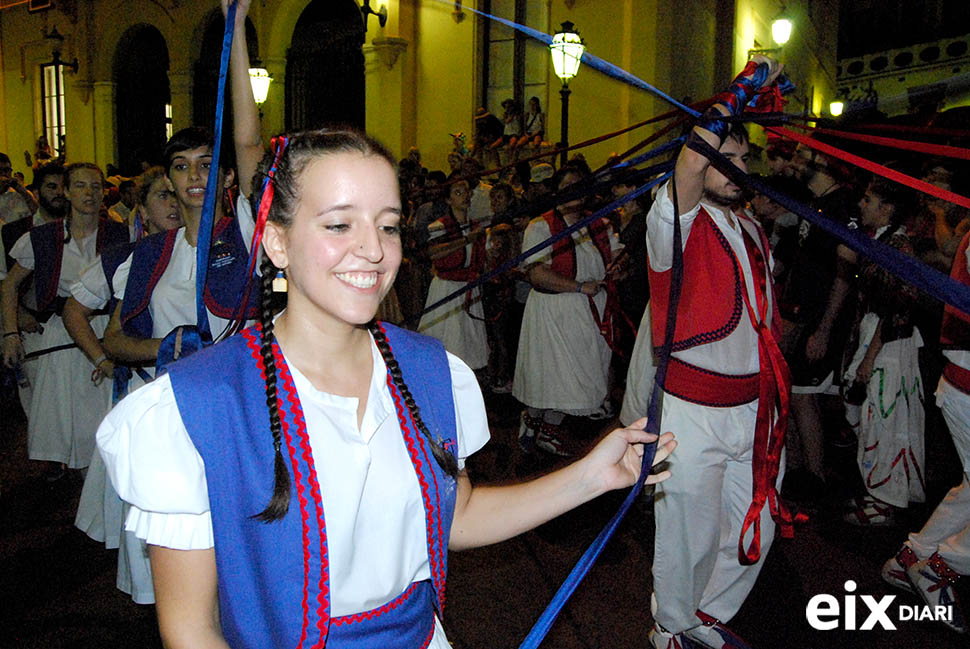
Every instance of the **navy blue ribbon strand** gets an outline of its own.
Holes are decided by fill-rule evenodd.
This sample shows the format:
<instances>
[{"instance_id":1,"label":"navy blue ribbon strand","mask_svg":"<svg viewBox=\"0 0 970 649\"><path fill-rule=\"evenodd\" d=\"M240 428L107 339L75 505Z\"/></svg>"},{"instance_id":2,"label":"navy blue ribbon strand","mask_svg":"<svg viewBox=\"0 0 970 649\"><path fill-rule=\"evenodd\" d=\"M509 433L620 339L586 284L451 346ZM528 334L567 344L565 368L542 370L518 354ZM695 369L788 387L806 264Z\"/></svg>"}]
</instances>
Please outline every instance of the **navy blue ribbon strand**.
<instances>
[{"instance_id":1,"label":"navy blue ribbon strand","mask_svg":"<svg viewBox=\"0 0 970 649\"><path fill-rule=\"evenodd\" d=\"M215 202L221 195L218 179L222 135L226 80L233 37L237 4L232 2L228 5L220 62L211 163L207 179L206 190L197 238L196 296L197 316L197 328L203 344L211 344L212 339L204 297L214 221Z\"/></svg>"}]
</instances>

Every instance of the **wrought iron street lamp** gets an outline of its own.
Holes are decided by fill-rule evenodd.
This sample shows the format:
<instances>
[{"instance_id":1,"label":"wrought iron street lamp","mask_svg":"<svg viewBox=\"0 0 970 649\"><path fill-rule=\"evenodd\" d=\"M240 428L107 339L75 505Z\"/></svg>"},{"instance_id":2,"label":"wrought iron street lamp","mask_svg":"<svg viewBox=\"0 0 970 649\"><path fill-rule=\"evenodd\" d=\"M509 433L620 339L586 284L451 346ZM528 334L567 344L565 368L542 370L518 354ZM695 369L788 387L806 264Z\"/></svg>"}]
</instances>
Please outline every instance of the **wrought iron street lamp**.
<instances>
[{"instance_id":1,"label":"wrought iron street lamp","mask_svg":"<svg viewBox=\"0 0 970 649\"><path fill-rule=\"evenodd\" d=\"M568 103L570 92L568 83L578 72L583 54L586 48L580 36L574 29L573 22L566 21L561 24L561 30L554 35L550 48L555 73L562 83L560 94L562 102L561 139L559 145L563 150L560 155L560 168L567 161L568 133Z\"/></svg>"},{"instance_id":2,"label":"wrought iron street lamp","mask_svg":"<svg viewBox=\"0 0 970 649\"><path fill-rule=\"evenodd\" d=\"M262 67L251 67L248 71L254 98L257 105L261 106L266 100L272 79L267 70Z\"/></svg>"}]
</instances>

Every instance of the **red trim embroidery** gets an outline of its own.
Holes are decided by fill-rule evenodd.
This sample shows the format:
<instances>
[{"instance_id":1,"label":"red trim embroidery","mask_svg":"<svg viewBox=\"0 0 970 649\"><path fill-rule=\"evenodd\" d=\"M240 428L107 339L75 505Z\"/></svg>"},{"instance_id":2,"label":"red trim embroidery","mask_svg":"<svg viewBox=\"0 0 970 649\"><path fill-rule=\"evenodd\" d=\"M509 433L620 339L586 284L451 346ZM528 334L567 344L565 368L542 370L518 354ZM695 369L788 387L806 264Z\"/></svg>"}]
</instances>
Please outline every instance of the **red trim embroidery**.
<instances>
[{"instance_id":1,"label":"red trim embroidery","mask_svg":"<svg viewBox=\"0 0 970 649\"><path fill-rule=\"evenodd\" d=\"M171 258L175 243L176 237L180 229L176 229L168 232L165 238L165 242L162 251L150 277L144 294L138 306L130 311L125 318L121 319L123 325L138 315L148 306L155 287L164 273Z\"/></svg>"},{"instance_id":2,"label":"red trim embroidery","mask_svg":"<svg viewBox=\"0 0 970 649\"><path fill-rule=\"evenodd\" d=\"M421 582L413 582L401 595L379 607L370 610L349 615L332 617L331 625L341 626L362 622L366 620L371 620L399 607L403 603L408 600Z\"/></svg>"},{"instance_id":3,"label":"red trim embroidery","mask_svg":"<svg viewBox=\"0 0 970 649\"><path fill-rule=\"evenodd\" d=\"M291 409L291 413L296 424L302 456L308 467L310 492L313 499L318 528L320 532L320 551L321 563L317 612L317 627L320 633L320 640L312 646L316 649L325 647L329 624L329 561L322 498L310 446L306 424L298 394L295 387L291 373L278 345L274 341L273 348L274 357ZM285 418L281 418L288 445L301 499L301 516L303 520L305 547L309 544L307 520L309 516L305 508L305 498L301 475L298 470L298 466ZM308 550L305 550L305 599L309 576Z\"/></svg>"},{"instance_id":4,"label":"red trim embroidery","mask_svg":"<svg viewBox=\"0 0 970 649\"><path fill-rule=\"evenodd\" d=\"M303 545L304 573L303 595L302 600L303 619L300 638L296 649L301 649L306 638L309 625L309 606L308 602L309 576L309 536L307 504L302 477L295 454L295 450L286 417L281 417L282 430L294 474L300 508ZM244 330L243 334L251 351L252 356L257 363L263 380L266 380L266 369L260 349L260 344L255 335L259 328L254 327ZM274 358L280 371L281 378L284 373L280 366L280 359L277 354L278 346L274 343ZM305 423L301 416L297 421L298 427L302 427L305 435ZM327 637L323 635L319 643L314 647L324 647ZM324 610L321 620L325 626L328 619L328 613ZM281 411L285 410L282 401L278 395L278 407ZM296 410L300 410L298 399L294 405ZM321 536L325 538L325 532L321 528ZM284 388L287 381L284 377ZM326 591L322 588L321 593Z\"/></svg>"},{"instance_id":5,"label":"red trim embroidery","mask_svg":"<svg viewBox=\"0 0 970 649\"><path fill-rule=\"evenodd\" d=\"M435 522L432 515L432 509L429 491L429 485L421 469L421 460L416 449L416 427L407 426L410 417L413 425L413 419L409 410L404 403L388 371L387 378L387 385L394 401L400 427L404 433L406 445L420 485L425 508L427 540L432 573L436 583L439 605L443 611L444 603L444 582L443 569L437 553L435 552L434 537ZM377 324L385 334L386 340L386 331L381 323ZM440 539L444 542L444 537L439 535ZM434 472L429 469L434 477ZM404 416L408 412L408 418ZM390 341L388 345L390 350Z\"/></svg>"}]
</instances>

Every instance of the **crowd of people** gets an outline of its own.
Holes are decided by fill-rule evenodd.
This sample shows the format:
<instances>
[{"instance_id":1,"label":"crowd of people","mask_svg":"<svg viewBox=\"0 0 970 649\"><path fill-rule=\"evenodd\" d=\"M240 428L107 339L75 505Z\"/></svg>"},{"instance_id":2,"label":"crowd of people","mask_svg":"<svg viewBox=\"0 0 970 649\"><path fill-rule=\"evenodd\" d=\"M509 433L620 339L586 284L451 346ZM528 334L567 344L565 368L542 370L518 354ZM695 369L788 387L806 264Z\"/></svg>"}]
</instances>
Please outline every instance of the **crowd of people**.
<instances>
[{"instance_id":1,"label":"crowd of people","mask_svg":"<svg viewBox=\"0 0 970 649\"><path fill-rule=\"evenodd\" d=\"M238 1L230 70L234 139L211 177L213 139L201 128L182 129L167 142L161 166L113 184L93 163L48 161L35 167L30 187L13 177L9 156L0 155L4 390L16 390L28 420L28 456L48 463L51 482L73 469L86 472L76 525L119 552L118 585L138 603L156 603L163 638L174 647L209 641L237 646L280 646L310 634L338 642L407 630L394 646L448 646L440 624L448 551L500 542L638 477L650 390L661 346L670 353L661 408L663 430L657 458L670 468L647 479L657 485L652 644L657 648L722 645L776 535L825 497L832 477L825 444L857 444L859 496L846 505L845 522L862 527L895 524L899 510L926 499L924 433L930 386L967 472L970 463L970 317L924 295L776 200L775 191L969 284L968 213L960 207L851 168L837 158L777 138L769 141L762 181L773 193L754 193L710 164L709 148L746 173L750 152L747 129L729 118L781 73L777 62L757 57L693 127L675 161L674 178L600 219L590 215L649 180L612 158L595 171L580 153L558 169L539 155L486 171L496 148L540 154L546 121L536 97L525 111L511 99L498 126L480 128L471 152L457 136L447 172L425 169L416 147L397 163L383 146L359 132L327 130L290 134L265 151L246 73L245 0ZM970 570L970 482L965 474L920 532L914 532L882 571L887 583L922 594L928 603L957 605L952 585ZM474 487L463 470L466 459L490 439L482 392L512 396L522 406L518 440L524 453L579 458L564 468L520 485ZM966 170L944 161L884 160L934 185L962 193ZM568 423L618 418L621 425L588 451ZM205 294L196 298L197 244L207 223L213 228ZM218 196L211 222L202 215L207 190ZM958 609L948 625L965 632ZM845 424L831 428L833 410Z\"/></svg>"}]
</instances>

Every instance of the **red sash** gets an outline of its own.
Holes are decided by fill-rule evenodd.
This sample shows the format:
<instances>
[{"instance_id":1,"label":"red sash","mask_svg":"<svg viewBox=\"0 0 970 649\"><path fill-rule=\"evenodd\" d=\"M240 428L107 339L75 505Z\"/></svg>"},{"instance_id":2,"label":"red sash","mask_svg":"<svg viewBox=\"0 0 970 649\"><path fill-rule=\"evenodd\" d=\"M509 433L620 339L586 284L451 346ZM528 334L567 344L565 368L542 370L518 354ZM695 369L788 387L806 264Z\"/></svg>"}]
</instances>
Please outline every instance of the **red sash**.
<instances>
[{"instance_id":1,"label":"red sash","mask_svg":"<svg viewBox=\"0 0 970 649\"><path fill-rule=\"evenodd\" d=\"M769 248L763 232L759 229L760 246L741 224L742 232L754 282L756 305L752 305L745 289L741 291L750 321L758 336L759 371L759 390L752 466L753 480L753 498L742 525L738 548L739 562L743 565L752 565L760 559L760 514L767 501L772 518L778 523L783 538L793 538L793 523L807 519L802 513L795 518L780 499L776 486L789 411L791 380L789 369L777 342L777 329L773 332L769 325L768 298L771 287L768 283L768 271L764 253ZM744 539L748 528L752 529L752 540L748 548L744 549ZM776 304L773 300L771 321L776 324L779 320ZM740 272L740 261L734 258Z\"/></svg>"},{"instance_id":2,"label":"red sash","mask_svg":"<svg viewBox=\"0 0 970 649\"><path fill-rule=\"evenodd\" d=\"M466 267L466 247L464 246L445 256L434 260L433 265L437 276L445 280L468 282L476 279L484 273L486 260L485 237L481 236L475 240L472 246L472 260ZM455 241L463 236L462 229L450 208L441 219L446 231L445 241Z\"/></svg>"},{"instance_id":3,"label":"red sash","mask_svg":"<svg viewBox=\"0 0 970 649\"><path fill-rule=\"evenodd\" d=\"M617 329L617 318L623 318L632 331L636 331L635 326L619 307L616 297L615 284L607 277L603 283L607 298L602 318L592 296L587 296L592 317L598 329L611 350L622 356L627 355L619 349L616 340L619 336ZM577 269L575 243L571 235L557 240L553 245L552 270L563 277L576 280ZM609 269L612 261L612 252L608 224L604 218L589 224L586 228L603 261L604 269ZM554 209L542 215L550 230L551 236L556 236L569 227L559 212Z\"/></svg>"},{"instance_id":4,"label":"red sash","mask_svg":"<svg viewBox=\"0 0 970 649\"><path fill-rule=\"evenodd\" d=\"M553 244L552 269L561 276L570 279L576 279L576 262L575 243L570 235L560 239ZM601 255L605 269L609 267L612 260L612 252L609 239L609 232L605 220L599 220L586 227L594 244ZM550 230L551 236L556 236L568 227L564 219L558 211L552 210L542 215Z\"/></svg>"},{"instance_id":5,"label":"red sash","mask_svg":"<svg viewBox=\"0 0 970 649\"><path fill-rule=\"evenodd\" d=\"M962 392L966 394L970 395L970 371L952 362L948 362L943 371L943 376L947 382Z\"/></svg>"}]
</instances>

